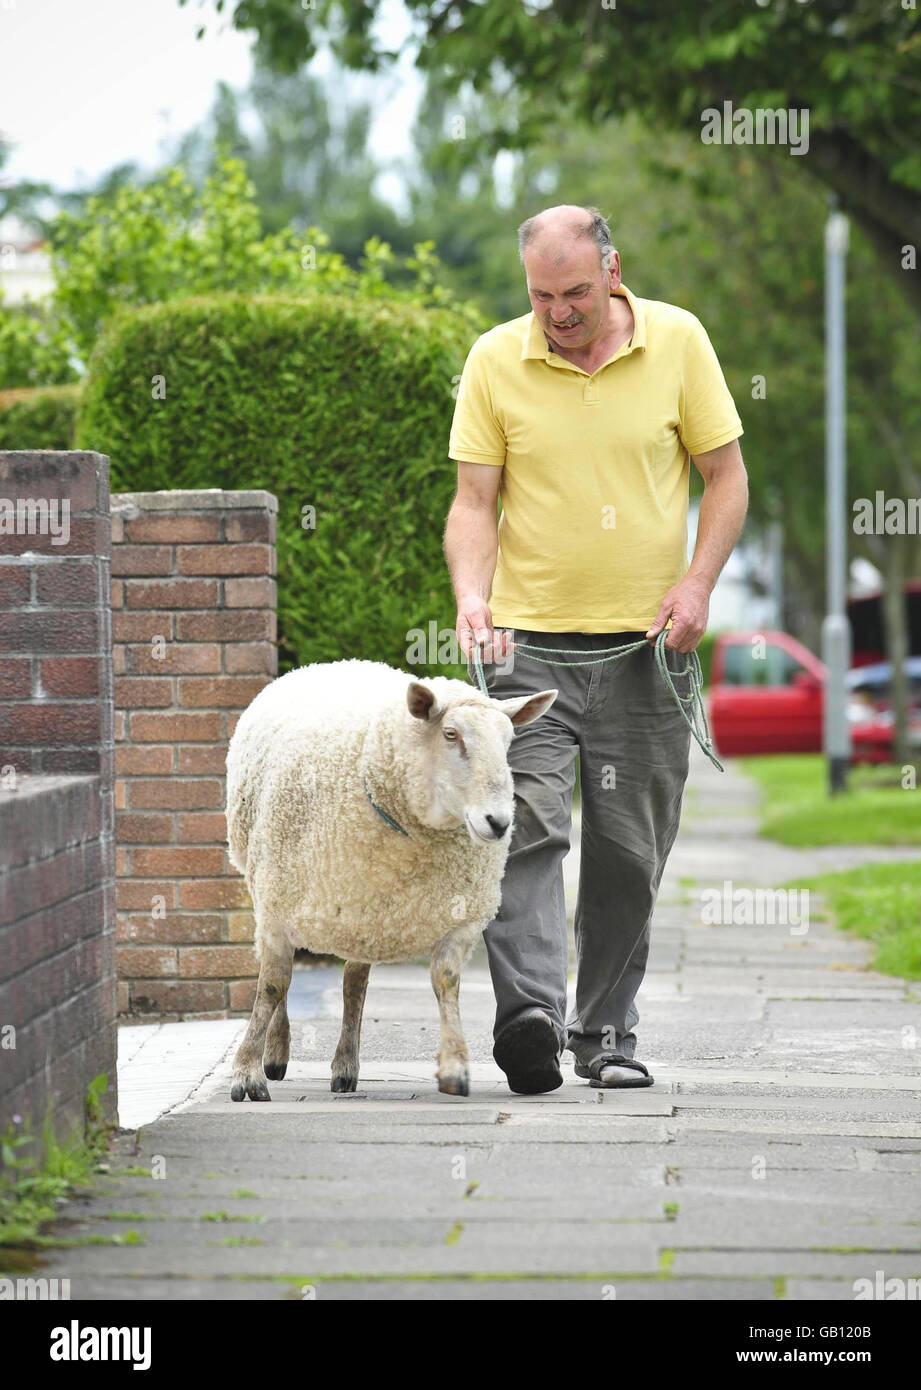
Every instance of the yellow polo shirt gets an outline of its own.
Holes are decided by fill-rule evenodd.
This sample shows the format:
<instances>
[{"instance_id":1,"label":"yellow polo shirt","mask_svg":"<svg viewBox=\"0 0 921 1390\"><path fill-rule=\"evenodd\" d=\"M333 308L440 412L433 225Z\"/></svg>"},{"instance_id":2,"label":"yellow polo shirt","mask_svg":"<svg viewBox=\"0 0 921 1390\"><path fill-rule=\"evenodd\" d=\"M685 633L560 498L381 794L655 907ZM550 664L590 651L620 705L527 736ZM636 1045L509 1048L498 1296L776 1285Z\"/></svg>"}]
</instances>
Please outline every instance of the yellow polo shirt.
<instances>
[{"instance_id":1,"label":"yellow polo shirt","mask_svg":"<svg viewBox=\"0 0 921 1390\"><path fill-rule=\"evenodd\" d=\"M469 352L459 385L449 447L451 459L501 467L498 559L489 602L494 624L528 630L598 632L646 629L655 617L663 596L687 571L687 518L690 457L724 445L743 434L741 423L708 335L695 315L667 303L639 298L623 285L615 292L627 298L636 322L632 338L591 375L552 350L534 312L499 325L479 337Z\"/></svg>"}]
</instances>

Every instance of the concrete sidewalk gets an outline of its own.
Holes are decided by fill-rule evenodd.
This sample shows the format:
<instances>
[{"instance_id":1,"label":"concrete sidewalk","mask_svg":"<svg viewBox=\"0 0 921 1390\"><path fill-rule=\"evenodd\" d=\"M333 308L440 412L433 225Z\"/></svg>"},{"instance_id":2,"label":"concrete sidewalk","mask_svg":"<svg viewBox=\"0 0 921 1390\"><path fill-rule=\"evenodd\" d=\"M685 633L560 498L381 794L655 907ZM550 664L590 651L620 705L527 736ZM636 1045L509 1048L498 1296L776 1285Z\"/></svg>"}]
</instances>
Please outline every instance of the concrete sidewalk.
<instances>
[{"instance_id":1,"label":"concrete sidewalk","mask_svg":"<svg viewBox=\"0 0 921 1390\"><path fill-rule=\"evenodd\" d=\"M184 1025L129 1031L120 1078L126 1118L171 1113L121 1140L104 1193L68 1204L62 1236L88 1243L54 1252L43 1274L70 1278L73 1298L372 1299L853 1299L856 1278L921 1277L921 987L869 972L870 948L813 919L804 935L782 925L704 925L702 889L778 887L790 876L910 853L847 849L792 851L755 838L757 792L732 766L722 776L695 750L683 826L659 894L649 972L640 998L639 1055L657 1077L647 1091L598 1092L566 1070L565 1086L546 1097L514 1097L491 1059L492 990L482 951L466 969L460 997L472 1061L472 1097L440 1096L433 1078L439 1024L425 966L378 967L372 972L364 1023L360 1090L352 1097L329 1093L329 1066L338 1033L340 970L300 970L292 989L292 1063L268 1106L229 1102L230 1061L241 1025ZM576 899L578 852L566 860L569 910Z\"/></svg>"}]
</instances>

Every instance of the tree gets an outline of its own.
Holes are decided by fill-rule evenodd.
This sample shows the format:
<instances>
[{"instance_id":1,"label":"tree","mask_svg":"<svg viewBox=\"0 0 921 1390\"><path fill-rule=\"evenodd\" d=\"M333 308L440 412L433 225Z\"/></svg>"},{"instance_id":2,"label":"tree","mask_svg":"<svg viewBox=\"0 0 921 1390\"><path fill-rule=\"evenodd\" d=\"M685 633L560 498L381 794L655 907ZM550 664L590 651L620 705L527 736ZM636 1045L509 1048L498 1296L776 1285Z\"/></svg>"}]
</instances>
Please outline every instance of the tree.
<instances>
[{"instance_id":1,"label":"tree","mask_svg":"<svg viewBox=\"0 0 921 1390\"><path fill-rule=\"evenodd\" d=\"M76 372L71 362L68 336L47 305L28 302L22 305L7 305L0 285L0 389L17 388L67 383L76 379ZM16 185L0 177L0 218L14 212L43 231L46 221L36 214L36 203L52 194L51 186L43 183L19 181ZM0 131L0 171L7 164L12 147Z\"/></svg>"},{"instance_id":2,"label":"tree","mask_svg":"<svg viewBox=\"0 0 921 1390\"><path fill-rule=\"evenodd\" d=\"M52 256L55 279L54 306L71 328L79 354L86 360L103 324L120 305L141 305L204 291L290 289L306 280L300 261L303 238L291 229L263 238L252 187L241 162L226 156L199 194L180 168L172 168L146 186L131 185L120 188L114 197L91 196L80 213L62 212L52 227ZM335 277L342 266L331 257L320 274Z\"/></svg>"},{"instance_id":3,"label":"tree","mask_svg":"<svg viewBox=\"0 0 921 1390\"><path fill-rule=\"evenodd\" d=\"M52 226L53 309L85 363L106 321L122 306L134 307L211 292L257 293L271 291L309 295L320 290L380 298L404 298L420 306L448 306L471 326L471 336L482 324L475 306L457 302L440 278L439 263L430 244L417 242L409 256L397 256L387 243L373 236L364 244L358 268L350 267L340 252L330 249L330 238L321 228L287 226L263 236L254 187L241 160L224 155L199 192L178 167L169 168L147 185L122 187L113 198L91 197L80 214L63 212Z\"/></svg>"},{"instance_id":4,"label":"tree","mask_svg":"<svg viewBox=\"0 0 921 1390\"><path fill-rule=\"evenodd\" d=\"M921 86L917 76L921 34L918 10L898 0L758 0L759 9L733 3L700 6L693 0L618 0L610 5L584 0L405 0L420 37L417 62L457 88L471 79L476 89L506 96L507 120L497 122L491 137L493 148L523 147L541 138L551 109L585 121L596 128L610 117L632 112L651 122L701 135L701 113L729 101L734 107L808 110L809 152L799 160L840 200L921 315L921 275L903 270L904 247L921 248L921 152L916 137L921 119ZM347 64L375 71L395 56L383 48L373 24L383 6L372 0L320 0L305 10L299 0L236 0L232 8L234 27L256 32L259 55L279 71L294 72L315 53L325 27L337 55ZM775 147L770 154L789 161L789 151Z\"/></svg>"},{"instance_id":5,"label":"tree","mask_svg":"<svg viewBox=\"0 0 921 1390\"><path fill-rule=\"evenodd\" d=\"M2 176L2 170L8 162L13 146L7 137L0 130L0 219L12 212L16 212L26 221L34 223L44 230L44 222L37 210L37 205L52 195L52 188L47 183L21 180L15 183Z\"/></svg>"},{"instance_id":6,"label":"tree","mask_svg":"<svg viewBox=\"0 0 921 1390\"><path fill-rule=\"evenodd\" d=\"M71 342L65 327L47 305L28 302L18 306L5 305L0 290L0 390L64 384L77 380L77 373L71 359Z\"/></svg>"},{"instance_id":7,"label":"tree","mask_svg":"<svg viewBox=\"0 0 921 1390\"><path fill-rule=\"evenodd\" d=\"M192 182L200 185L215 170L218 148L244 161L264 228L270 234L288 226L321 225L350 265L358 266L366 242L372 235L388 242L399 255L412 252L412 231L373 190L381 169L368 149L373 106L348 90L353 76L336 69L320 78L307 72L283 75L268 70L257 61L250 87L240 92L221 82L210 112L203 125L179 138L170 153L169 162L183 166Z\"/></svg>"}]
</instances>

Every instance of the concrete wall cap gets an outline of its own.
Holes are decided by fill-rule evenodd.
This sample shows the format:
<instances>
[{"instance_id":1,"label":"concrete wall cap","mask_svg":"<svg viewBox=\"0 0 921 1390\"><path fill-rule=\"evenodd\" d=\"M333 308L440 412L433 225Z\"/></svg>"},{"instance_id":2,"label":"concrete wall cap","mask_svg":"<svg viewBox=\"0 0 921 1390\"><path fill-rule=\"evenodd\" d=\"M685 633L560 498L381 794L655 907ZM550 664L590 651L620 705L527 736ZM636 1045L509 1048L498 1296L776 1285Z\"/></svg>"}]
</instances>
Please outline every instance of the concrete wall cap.
<instances>
[{"instance_id":1,"label":"concrete wall cap","mask_svg":"<svg viewBox=\"0 0 921 1390\"><path fill-rule=\"evenodd\" d=\"M278 501L274 495L264 490L240 490L207 489L203 490L166 490L137 493L113 494L111 498L111 511L126 515L138 515L143 512L158 511L195 512L210 510L264 510L275 514L278 510Z\"/></svg>"}]
</instances>

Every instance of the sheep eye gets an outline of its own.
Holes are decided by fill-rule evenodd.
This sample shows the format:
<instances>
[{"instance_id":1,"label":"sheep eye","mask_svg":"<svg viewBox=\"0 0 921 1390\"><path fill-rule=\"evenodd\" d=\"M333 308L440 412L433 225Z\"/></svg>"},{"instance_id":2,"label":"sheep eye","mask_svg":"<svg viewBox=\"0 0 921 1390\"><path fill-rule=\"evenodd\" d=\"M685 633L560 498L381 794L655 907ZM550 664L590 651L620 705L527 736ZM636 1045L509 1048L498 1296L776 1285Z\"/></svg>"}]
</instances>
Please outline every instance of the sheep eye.
<instances>
[{"instance_id":1,"label":"sheep eye","mask_svg":"<svg viewBox=\"0 0 921 1390\"><path fill-rule=\"evenodd\" d=\"M450 728L445 728L443 731L445 738L450 741L456 741L457 737L457 733L456 729Z\"/></svg>"}]
</instances>

